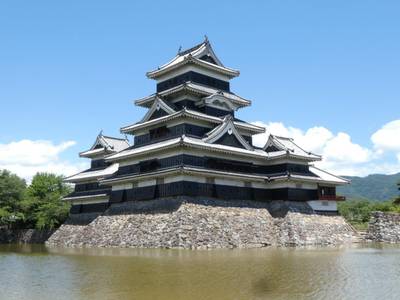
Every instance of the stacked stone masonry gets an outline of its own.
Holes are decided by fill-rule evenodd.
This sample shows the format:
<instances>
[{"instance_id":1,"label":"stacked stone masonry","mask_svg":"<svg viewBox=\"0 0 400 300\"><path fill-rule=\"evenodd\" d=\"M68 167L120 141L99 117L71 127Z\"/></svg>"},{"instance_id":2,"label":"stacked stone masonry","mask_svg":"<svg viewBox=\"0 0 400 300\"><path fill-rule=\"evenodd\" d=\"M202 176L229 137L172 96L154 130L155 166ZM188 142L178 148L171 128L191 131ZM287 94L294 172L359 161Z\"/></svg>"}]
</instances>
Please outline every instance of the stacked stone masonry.
<instances>
[{"instance_id":1,"label":"stacked stone masonry","mask_svg":"<svg viewBox=\"0 0 400 300\"><path fill-rule=\"evenodd\" d=\"M248 248L273 246L337 245L350 242L357 235L341 216L325 216L310 214L310 208L305 204L282 202L278 210L276 202L272 208L268 203L249 201L225 201L186 199L177 198L114 204L103 214L88 214L72 217L53 234L46 243L51 246L86 247L126 247L203 249L214 248Z\"/></svg>"},{"instance_id":2,"label":"stacked stone masonry","mask_svg":"<svg viewBox=\"0 0 400 300\"><path fill-rule=\"evenodd\" d=\"M400 243L400 214L394 213L374 212L369 223L368 229L366 235L366 239L372 241L381 242L396 243Z\"/></svg>"}]
</instances>

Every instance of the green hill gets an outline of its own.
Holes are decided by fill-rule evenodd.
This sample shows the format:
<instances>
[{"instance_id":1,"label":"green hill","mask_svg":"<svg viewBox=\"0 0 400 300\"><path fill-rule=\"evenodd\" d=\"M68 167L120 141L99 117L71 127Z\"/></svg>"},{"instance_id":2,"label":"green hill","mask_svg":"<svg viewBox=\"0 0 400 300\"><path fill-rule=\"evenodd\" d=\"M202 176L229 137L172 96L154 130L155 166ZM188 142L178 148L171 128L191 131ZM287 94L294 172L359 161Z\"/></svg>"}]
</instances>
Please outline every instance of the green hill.
<instances>
[{"instance_id":1,"label":"green hill","mask_svg":"<svg viewBox=\"0 0 400 300\"><path fill-rule=\"evenodd\" d=\"M375 174L364 177L348 176L344 177L351 180L351 184L346 186L338 187L337 191L339 195L343 195L350 199L367 199L377 201L382 201L391 200L399 196L399 192L397 184L400 182L400 173L389 175Z\"/></svg>"}]
</instances>

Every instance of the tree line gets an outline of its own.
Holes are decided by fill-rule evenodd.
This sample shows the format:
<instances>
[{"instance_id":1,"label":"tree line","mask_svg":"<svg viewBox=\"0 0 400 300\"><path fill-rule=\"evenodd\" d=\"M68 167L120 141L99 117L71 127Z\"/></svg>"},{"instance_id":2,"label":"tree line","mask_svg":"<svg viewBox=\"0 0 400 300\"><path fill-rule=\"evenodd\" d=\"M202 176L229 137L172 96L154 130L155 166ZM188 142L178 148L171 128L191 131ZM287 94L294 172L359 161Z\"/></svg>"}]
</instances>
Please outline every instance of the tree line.
<instances>
[{"instance_id":1,"label":"tree line","mask_svg":"<svg viewBox=\"0 0 400 300\"><path fill-rule=\"evenodd\" d=\"M71 187L62 182L64 177L49 173L38 173L34 176L30 185L28 186L25 180L6 170L0 170L0 227L13 228L23 228L52 229L58 227L65 221L68 216L70 205L60 199L71 192Z\"/></svg>"},{"instance_id":2,"label":"tree line","mask_svg":"<svg viewBox=\"0 0 400 300\"><path fill-rule=\"evenodd\" d=\"M372 212L376 211L389 212L393 212L400 213L400 196L392 201L386 201L382 202L367 200L360 200L354 199L339 203L338 206L339 214L343 216L347 221L353 225L358 229L366 229L371 216ZM400 182L398 185L399 192L400 190Z\"/></svg>"}]
</instances>

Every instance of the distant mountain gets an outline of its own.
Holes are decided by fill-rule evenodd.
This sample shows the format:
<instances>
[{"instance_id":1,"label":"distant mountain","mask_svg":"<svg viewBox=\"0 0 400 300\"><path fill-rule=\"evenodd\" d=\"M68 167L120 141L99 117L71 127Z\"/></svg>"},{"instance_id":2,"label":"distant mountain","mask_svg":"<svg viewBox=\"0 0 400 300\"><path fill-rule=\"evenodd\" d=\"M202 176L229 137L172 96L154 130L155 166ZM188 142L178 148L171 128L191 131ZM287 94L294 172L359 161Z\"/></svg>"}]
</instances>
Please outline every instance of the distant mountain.
<instances>
[{"instance_id":1,"label":"distant mountain","mask_svg":"<svg viewBox=\"0 0 400 300\"><path fill-rule=\"evenodd\" d=\"M346 186L338 187L337 191L339 195L343 195L350 199L367 199L377 201L382 201L391 200L399 196L399 192L397 184L400 182L400 173L392 175L387 175L375 174L364 177L348 176L344 177L351 180L351 184Z\"/></svg>"}]
</instances>

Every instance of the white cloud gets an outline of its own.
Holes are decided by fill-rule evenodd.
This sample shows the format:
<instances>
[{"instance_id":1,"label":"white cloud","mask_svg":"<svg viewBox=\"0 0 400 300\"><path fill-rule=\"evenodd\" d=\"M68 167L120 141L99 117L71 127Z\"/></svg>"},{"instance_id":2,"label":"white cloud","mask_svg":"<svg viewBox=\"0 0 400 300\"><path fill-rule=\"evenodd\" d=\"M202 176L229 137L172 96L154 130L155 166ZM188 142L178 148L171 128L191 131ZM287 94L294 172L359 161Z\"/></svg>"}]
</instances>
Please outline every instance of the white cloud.
<instances>
[{"instance_id":1,"label":"white cloud","mask_svg":"<svg viewBox=\"0 0 400 300\"><path fill-rule=\"evenodd\" d=\"M323 149L322 155L329 161L340 163L362 163L367 162L371 159L372 153L370 150L352 142L351 138L347 133L339 132L338 134L325 141L325 144L322 145Z\"/></svg>"},{"instance_id":2,"label":"white cloud","mask_svg":"<svg viewBox=\"0 0 400 300\"><path fill-rule=\"evenodd\" d=\"M76 173L86 166L86 163L73 163L66 161L60 160L60 154L72 146L76 144L74 141L68 141L58 144L45 140L25 140L13 142L6 144L0 144L0 169L7 169L21 177L25 178L29 182L34 175L38 172L50 172L65 175Z\"/></svg>"},{"instance_id":3,"label":"white cloud","mask_svg":"<svg viewBox=\"0 0 400 300\"><path fill-rule=\"evenodd\" d=\"M64 142L58 145L54 145L52 142L44 140L39 140L35 141L29 140L23 140L16 142L12 142L8 144L0 144L0 164L19 164L30 165L34 166L43 164L47 162L56 160L61 152L74 145L75 145L75 141L70 141Z\"/></svg>"},{"instance_id":4,"label":"white cloud","mask_svg":"<svg viewBox=\"0 0 400 300\"><path fill-rule=\"evenodd\" d=\"M292 127L286 127L283 123L279 122L271 122L266 124L260 121L253 122L253 124L267 128L266 129L266 132L262 134L256 135L253 140L254 144L258 146L263 146L265 143L270 133L275 135L289 137L294 138L296 142L300 145L307 145L307 150L318 153L322 151L324 143L333 137L333 134L327 129L323 127L315 127L311 128L304 132L300 129Z\"/></svg>"},{"instance_id":5,"label":"white cloud","mask_svg":"<svg viewBox=\"0 0 400 300\"><path fill-rule=\"evenodd\" d=\"M307 130L304 135L300 134L297 138L298 142L302 145L307 145L308 148L309 146L309 151L311 151L317 153L322 153L324 148L324 145L334 137L332 133L327 129L323 127L314 127Z\"/></svg>"},{"instance_id":6,"label":"white cloud","mask_svg":"<svg viewBox=\"0 0 400 300\"><path fill-rule=\"evenodd\" d=\"M378 157L376 152L379 151L381 154L388 149L397 149L394 142L389 143L385 140L389 134L393 140L394 130L400 129L400 120L389 123L376 132L371 138L376 141L374 149L369 149L352 141L349 134L341 132L335 134L325 127L313 127L305 131L301 129L292 127L287 127L283 123L277 122L264 123L259 121L252 123L266 128L266 133L254 136L254 144L260 147L264 145L270 133L293 138L298 145L309 151L322 155L323 159L321 162L317 162L316 165L340 175L357 175L362 176L374 173L379 173L392 174L400 171L400 152L397 157L399 162L393 164L386 161L377 161ZM400 132L396 134L400 137ZM400 142L398 139L399 146L400 148Z\"/></svg>"},{"instance_id":7,"label":"white cloud","mask_svg":"<svg viewBox=\"0 0 400 300\"><path fill-rule=\"evenodd\" d=\"M378 154L381 154L385 152L396 152L398 160L400 161L400 120L395 120L386 124L372 135L371 139Z\"/></svg>"}]
</instances>

